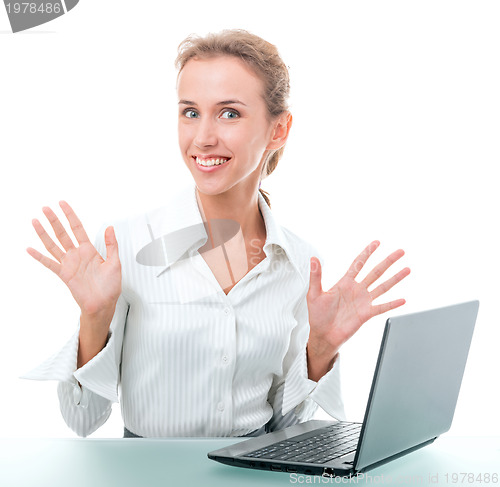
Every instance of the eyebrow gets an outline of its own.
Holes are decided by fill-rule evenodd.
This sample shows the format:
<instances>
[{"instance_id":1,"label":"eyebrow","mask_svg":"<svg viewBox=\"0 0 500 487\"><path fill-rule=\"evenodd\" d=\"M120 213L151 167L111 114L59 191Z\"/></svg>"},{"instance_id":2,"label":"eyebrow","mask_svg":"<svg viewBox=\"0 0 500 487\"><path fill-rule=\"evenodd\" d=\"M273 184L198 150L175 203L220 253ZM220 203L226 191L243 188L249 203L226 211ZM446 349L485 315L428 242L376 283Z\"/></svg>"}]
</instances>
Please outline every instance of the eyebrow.
<instances>
[{"instance_id":1,"label":"eyebrow","mask_svg":"<svg viewBox=\"0 0 500 487\"><path fill-rule=\"evenodd\" d=\"M222 105L226 105L239 104L244 106L248 106L242 102L238 100L224 100L217 103L216 104L217 106ZM179 104L197 106L196 102L188 100L181 100L177 103Z\"/></svg>"}]
</instances>

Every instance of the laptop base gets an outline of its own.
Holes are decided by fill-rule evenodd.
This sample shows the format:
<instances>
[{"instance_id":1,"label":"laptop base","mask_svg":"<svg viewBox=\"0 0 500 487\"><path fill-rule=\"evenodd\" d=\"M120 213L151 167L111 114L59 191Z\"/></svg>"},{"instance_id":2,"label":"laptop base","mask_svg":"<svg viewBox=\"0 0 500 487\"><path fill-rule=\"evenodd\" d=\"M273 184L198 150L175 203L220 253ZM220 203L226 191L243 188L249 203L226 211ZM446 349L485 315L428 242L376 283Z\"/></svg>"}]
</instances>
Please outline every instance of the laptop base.
<instances>
[{"instance_id":1,"label":"laptop base","mask_svg":"<svg viewBox=\"0 0 500 487\"><path fill-rule=\"evenodd\" d=\"M271 460L261 459L256 459L252 461L245 459L211 456L210 458L224 464L239 467L287 473L292 473L308 475L320 475L326 477L355 477L359 474L371 470L426 446L434 442L437 436L421 444L415 446L364 468L359 471L354 471L354 469L338 469L334 467L329 467L317 465L295 465L291 462L287 465L283 460L280 464L275 463Z\"/></svg>"}]
</instances>

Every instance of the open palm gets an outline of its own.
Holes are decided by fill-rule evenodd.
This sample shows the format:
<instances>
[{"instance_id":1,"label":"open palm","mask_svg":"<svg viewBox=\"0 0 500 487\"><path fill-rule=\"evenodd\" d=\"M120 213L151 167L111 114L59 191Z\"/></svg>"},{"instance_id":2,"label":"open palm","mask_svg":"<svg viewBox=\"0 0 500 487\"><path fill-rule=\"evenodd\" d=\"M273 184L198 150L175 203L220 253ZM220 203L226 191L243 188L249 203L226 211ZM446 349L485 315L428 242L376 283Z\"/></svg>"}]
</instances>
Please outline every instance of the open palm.
<instances>
[{"instance_id":1,"label":"open palm","mask_svg":"<svg viewBox=\"0 0 500 487\"><path fill-rule=\"evenodd\" d=\"M61 201L60 205L80 246L75 247L74 243L53 211L45 206L43 210L65 252L52 240L38 220L32 220L34 228L47 250L56 260L52 260L31 247L26 250L30 255L56 274L66 284L82 311L88 315L92 315L106 309L114 308L121 291L121 268L118 251L118 247L113 227L107 227L105 234L105 239L107 254L107 260L103 259L89 239L82 224L68 203Z\"/></svg>"},{"instance_id":2,"label":"open palm","mask_svg":"<svg viewBox=\"0 0 500 487\"><path fill-rule=\"evenodd\" d=\"M404 304L405 300L401 299L373 306L372 302L393 287L410 273L409 267L404 269L371 291L367 289L380 278L388 268L404 255L404 250L397 250L378 265L359 283L355 280L369 257L381 243L375 240L355 259L346 274L331 288L324 293L321 284L321 264L317 258L311 259L311 269L309 290L307 296L310 330L310 339L323 344L325 350L337 351L366 321L375 316L396 308Z\"/></svg>"}]
</instances>

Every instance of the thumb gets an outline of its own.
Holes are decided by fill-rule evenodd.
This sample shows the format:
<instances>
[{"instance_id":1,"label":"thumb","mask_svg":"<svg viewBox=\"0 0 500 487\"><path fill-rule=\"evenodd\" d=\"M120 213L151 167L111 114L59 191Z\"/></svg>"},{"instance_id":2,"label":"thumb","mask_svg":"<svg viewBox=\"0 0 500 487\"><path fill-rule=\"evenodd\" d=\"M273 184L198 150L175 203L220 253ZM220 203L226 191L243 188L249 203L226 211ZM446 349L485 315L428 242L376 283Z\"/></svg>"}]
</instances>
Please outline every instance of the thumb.
<instances>
[{"instance_id":1,"label":"thumb","mask_svg":"<svg viewBox=\"0 0 500 487\"><path fill-rule=\"evenodd\" d=\"M321 263L317 257L312 257L310 260L310 278L309 293L311 297L315 297L322 293L322 289L321 280L322 274Z\"/></svg>"},{"instance_id":2,"label":"thumb","mask_svg":"<svg viewBox=\"0 0 500 487\"><path fill-rule=\"evenodd\" d=\"M107 256L106 260L114 260L119 258L118 248L118 244L116 238L113 226L106 227L105 234L106 256Z\"/></svg>"}]
</instances>

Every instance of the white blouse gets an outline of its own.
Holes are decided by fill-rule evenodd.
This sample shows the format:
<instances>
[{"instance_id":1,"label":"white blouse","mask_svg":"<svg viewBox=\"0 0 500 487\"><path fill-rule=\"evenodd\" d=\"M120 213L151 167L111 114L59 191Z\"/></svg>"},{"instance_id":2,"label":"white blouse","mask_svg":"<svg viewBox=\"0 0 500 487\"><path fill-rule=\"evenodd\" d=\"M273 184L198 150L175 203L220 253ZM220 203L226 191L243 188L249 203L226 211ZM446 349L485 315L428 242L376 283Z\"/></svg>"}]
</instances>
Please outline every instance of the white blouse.
<instances>
[{"instance_id":1,"label":"white blouse","mask_svg":"<svg viewBox=\"0 0 500 487\"><path fill-rule=\"evenodd\" d=\"M122 268L122 291L111 324L107 343L101 352L78 370L77 365L79 326L70 340L60 351L23 377L27 379L60 381L58 391L62 415L70 428L80 436L88 436L105 423L111 412L111 403L119 401L125 427L134 434L145 437L166 437L185 436L208 437L242 436L263 428L272 431L311 419L319 405L334 418L345 419L340 386L339 358L330 371L317 382L308 379L306 348L309 330L306 296L309 286L310 256L321 258L312 246L276 222L269 207L259 192L259 207L266 226L265 258L253 268L226 294L199 251L208 239L193 183L183 189L164 207L112 223L117 237ZM105 259L104 224L98 233L95 246ZM224 244L211 249L207 246L209 253L224 252ZM237 242L242 233L237 231L231 242Z\"/></svg>"}]
</instances>

